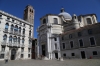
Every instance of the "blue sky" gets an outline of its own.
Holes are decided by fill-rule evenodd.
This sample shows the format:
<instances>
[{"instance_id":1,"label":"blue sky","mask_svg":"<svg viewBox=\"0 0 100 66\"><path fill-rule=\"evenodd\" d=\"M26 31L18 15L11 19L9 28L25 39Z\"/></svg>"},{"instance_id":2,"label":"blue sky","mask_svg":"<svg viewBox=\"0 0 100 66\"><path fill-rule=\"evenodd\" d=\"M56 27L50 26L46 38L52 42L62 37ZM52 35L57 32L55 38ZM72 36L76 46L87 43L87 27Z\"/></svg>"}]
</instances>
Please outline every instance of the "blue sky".
<instances>
[{"instance_id":1,"label":"blue sky","mask_svg":"<svg viewBox=\"0 0 100 66\"><path fill-rule=\"evenodd\" d=\"M36 30L37 28L40 24L40 18L46 14L50 13L53 14L59 14L60 12L60 10L63 6L65 9L65 11L72 15L75 13L77 15L84 14L82 15L86 14L90 14L94 13L96 14L98 18L97 19L99 23L100 19L100 0L0 0L0 10L2 10L17 17L22 18L23 18L23 13L25 6L29 4L32 5L35 10L35 14L34 27L34 37L37 38L37 34Z\"/></svg>"}]
</instances>

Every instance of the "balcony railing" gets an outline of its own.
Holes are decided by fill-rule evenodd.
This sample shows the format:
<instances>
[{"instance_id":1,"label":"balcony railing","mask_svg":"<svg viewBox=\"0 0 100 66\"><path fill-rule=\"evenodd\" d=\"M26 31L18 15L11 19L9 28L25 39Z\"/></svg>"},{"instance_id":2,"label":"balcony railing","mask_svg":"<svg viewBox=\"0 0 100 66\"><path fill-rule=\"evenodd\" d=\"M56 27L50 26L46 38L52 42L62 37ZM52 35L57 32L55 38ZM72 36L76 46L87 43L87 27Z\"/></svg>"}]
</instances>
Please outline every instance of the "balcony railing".
<instances>
[{"instance_id":1,"label":"balcony railing","mask_svg":"<svg viewBox=\"0 0 100 66\"><path fill-rule=\"evenodd\" d=\"M7 33L8 33L8 29L4 29L4 32Z\"/></svg>"},{"instance_id":2,"label":"balcony railing","mask_svg":"<svg viewBox=\"0 0 100 66\"><path fill-rule=\"evenodd\" d=\"M6 43L8 42L5 41L1 42L1 44L2 45L6 46L8 44Z\"/></svg>"},{"instance_id":3,"label":"balcony railing","mask_svg":"<svg viewBox=\"0 0 100 66\"><path fill-rule=\"evenodd\" d=\"M1 54L4 54L5 53L4 49L2 52L1 50Z\"/></svg>"},{"instance_id":4,"label":"balcony railing","mask_svg":"<svg viewBox=\"0 0 100 66\"><path fill-rule=\"evenodd\" d=\"M20 47L20 44L18 43L9 43L8 46L15 47Z\"/></svg>"},{"instance_id":5,"label":"balcony railing","mask_svg":"<svg viewBox=\"0 0 100 66\"><path fill-rule=\"evenodd\" d=\"M20 47L25 47L25 45L23 44L21 44Z\"/></svg>"},{"instance_id":6,"label":"balcony railing","mask_svg":"<svg viewBox=\"0 0 100 66\"><path fill-rule=\"evenodd\" d=\"M22 34L22 37L25 37L25 34Z\"/></svg>"},{"instance_id":7,"label":"balcony railing","mask_svg":"<svg viewBox=\"0 0 100 66\"><path fill-rule=\"evenodd\" d=\"M8 33L12 34L15 32L11 31Z\"/></svg>"},{"instance_id":8,"label":"balcony railing","mask_svg":"<svg viewBox=\"0 0 100 66\"><path fill-rule=\"evenodd\" d=\"M17 35L18 35L18 32L15 31L14 34Z\"/></svg>"},{"instance_id":9,"label":"balcony railing","mask_svg":"<svg viewBox=\"0 0 100 66\"><path fill-rule=\"evenodd\" d=\"M28 47L31 48L32 48L32 44L29 44Z\"/></svg>"}]
</instances>

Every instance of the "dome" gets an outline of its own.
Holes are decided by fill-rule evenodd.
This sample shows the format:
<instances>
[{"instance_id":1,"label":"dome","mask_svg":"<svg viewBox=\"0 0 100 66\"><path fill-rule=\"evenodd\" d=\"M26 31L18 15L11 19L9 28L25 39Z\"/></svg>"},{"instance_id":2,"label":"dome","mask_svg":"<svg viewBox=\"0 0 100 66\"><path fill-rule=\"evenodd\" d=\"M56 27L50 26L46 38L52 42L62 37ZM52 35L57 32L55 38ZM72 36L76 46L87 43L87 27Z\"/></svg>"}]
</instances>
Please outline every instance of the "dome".
<instances>
[{"instance_id":1,"label":"dome","mask_svg":"<svg viewBox=\"0 0 100 66\"><path fill-rule=\"evenodd\" d=\"M72 18L70 14L66 12L64 12L64 7L63 9L62 7L61 12L59 15L63 16L65 20L72 20Z\"/></svg>"}]
</instances>

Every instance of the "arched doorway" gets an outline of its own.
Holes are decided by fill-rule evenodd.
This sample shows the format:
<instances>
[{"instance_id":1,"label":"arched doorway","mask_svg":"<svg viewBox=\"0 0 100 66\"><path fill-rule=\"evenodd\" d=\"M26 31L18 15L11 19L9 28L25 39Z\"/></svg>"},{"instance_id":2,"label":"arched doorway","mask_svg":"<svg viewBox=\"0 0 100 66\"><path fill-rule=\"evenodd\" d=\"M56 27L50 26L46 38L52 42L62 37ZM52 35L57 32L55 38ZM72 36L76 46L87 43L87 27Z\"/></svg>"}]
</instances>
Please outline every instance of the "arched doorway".
<instances>
[{"instance_id":1,"label":"arched doorway","mask_svg":"<svg viewBox=\"0 0 100 66\"><path fill-rule=\"evenodd\" d=\"M16 55L16 51L17 50L13 49L11 51L11 60L15 60Z\"/></svg>"}]
</instances>

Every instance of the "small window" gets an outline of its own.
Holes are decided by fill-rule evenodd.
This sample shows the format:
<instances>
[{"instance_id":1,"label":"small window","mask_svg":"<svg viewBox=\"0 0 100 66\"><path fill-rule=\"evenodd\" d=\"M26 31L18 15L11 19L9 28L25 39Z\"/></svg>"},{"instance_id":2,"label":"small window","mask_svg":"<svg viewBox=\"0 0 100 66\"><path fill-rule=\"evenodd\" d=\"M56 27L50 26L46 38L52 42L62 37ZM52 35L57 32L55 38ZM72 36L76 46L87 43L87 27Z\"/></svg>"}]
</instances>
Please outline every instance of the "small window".
<instances>
[{"instance_id":1,"label":"small window","mask_svg":"<svg viewBox=\"0 0 100 66\"><path fill-rule=\"evenodd\" d=\"M54 38L55 41L57 41L57 38Z\"/></svg>"},{"instance_id":2,"label":"small window","mask_svg":"<svg viewBox=\"0 0 100 66\"><path fill-rule=\"evenodd\" d=\"M95 45L95 41L93 37L91 37L90 40L91 45Z\"/></svg>"},{"instance_id":3,"label":"small window","mask_svg":"<svg viewBox=\"0 0 100 66\"><path fill-rule=\"evenodd\" d=\"M81 32L78 32L78 35L79 37L82 36Z\"/></svg>"},{"instance_id":4,"label":"small window","mask_svg":"<svg viewBox=\"0 0 100 66\"><path fill-rule=\"evenodd\" d=\"M64 40L64 36L62 36L62 40Z\"/></svg>"},{"instance_id":5,"label":"small window","mask_svg":"<svg viewBox=\"0 0 100 66\"><path fill-rule=\"evenodd\" d=\"M92 35L90 34L92 34L92 29L88 29L88 34Z\"/></svg>"},{"instance_id":6,"label":"small window","mask_svg":"<svg viewBox=\"0 0 100 66\"><path fill-rule=\"evenodd\" d=\"M75 53L70 54L73 56L75 56Z\"/></svg>"},{"instance_id":7,"label":"small window","mask_svg":"<svg viewBox=\"0 0 100 66\"><path fill-rule=\"evenodd\" d=\"M63 56L66 57L66 54L64 52Z\"/></svg>"},{"instance_id":8,"label":"small window","mask_svg":"<svg viewBox=\"0 0 100 66\"><path fill-rule=\"evenodd\" d=\"M0 23L1 25L1 20Z\"/></svg>"},{"instance_id":9,"label":"small window","mask_svg":"<svg viewBox=\"0 0 100 66\"><path fill-rule=\"evenodd\" d=\"M3 51L5 51L5 46L2 46L1 51L5 52Z\"/></svg>"},{"instance_id":10,"label":"small window","mask_svg":"<svg viewBox=\"0 0 100 66\"><path fill-rule=\"evenodd\" d=\"M65 49L65 43L63 43L63 47L61 48Z\"/></svg>"},{"instance_id":11,"label":"small window","mask_svg":"<svg viewBox=\"0 0 100 66\"><path fill-rule=\"evenodd\" d=\"M2 15L0 13L0 18L2 18Z\"/></svg>"},{"instance_id":12,"label":"small window","mask_svg":"<svg viewBox=\"0 0 100 66\"><path fill-rule=\"evenodd\" d=\"M21 48L21 52L24 52L24 48Z\"/></svg>"},{"instance_id":13,"label":"small window","mask_svg":"<svg viewBox=\"0 0 100 66\"><path fill-rule=\"evenodd\" d=\"M25 27L25 24L22 25Z\"/></svg>"},{"instance_id":14,"label":"small window","mask_svg":"<svg viewBox=\"0 0 100 66\"><path fill-rule=\"evenodd\" d=\"M16 20L12 19L12 23L13 22Z\"/></svg>"},{"instance_id":15,"label":"small window","mask_svg":"<svg viewBox=\"0 0 100 66\"><path fill-rule=\"evenodd\" d=\"M72 34L71 35L70 33L69 38L72 38Z\"/></svg>"},{"instance_id":16,"label":"small window","mask_svg":"<svg viewBox=\"0 0 100 66\"><path fill-rule=\"evenodd\" d=\"M80 47L83 47L83 42L81 38L79 41Z\"/></svg>"},{"instance_id":17,"label":"small window","mask_svg":"<svg viewBox=\"0 0 100 66\"><path fill-rule=\"evenodd\" d=\"M70 45L72 49L73 47L73 41L70 41Z\"/></svg>"},{"instance_id":18,"label":"small window","mask_svg":"<svg viewBox=\"0 0 100 66\"><path fill-rule=\"evenodd\" d=\"M46 19L43 19L43 24L46 24Z\"/></svg>"},{"instance_id":19,"label":"small window","mask_svg":"<svg viewBox=\"0 0 100 66\"><path fill-rule=\"evenodd\" d=\"M10 20L9 16L8 18L7 16L7 20Z\"/></svg>"},{"instance_id":20,"label":"small window","mask_svg":"<svg viewBox=\"0 0 100 66\"><path fill-rule=\"evenodd\" d=\"M4 58L4 54L1 54L0 58L2 58L0 59Z\"/></svg>"},{"instance_id":21,"label":"small window","mask_svg":"<svg viewBox=\"0 0 100 66\"><path fill-rule=\"evenodd\" d=\"M30 48L28 48L28 52L30 52Z\"/></svg>"},{"instance_id":22,"label":"small window","mask_svg":"<svg viewBox=\"0 0 100 66\"><path fill-rule=\"evenodd\" d=\"M87 18L87 24L92 24L91 18Z\"/></svg>"},{"instance_id":23,"label":"small window","mask_svg":"<svg viewBox=\"0 0 100 66\"><path fill-rule=\"evenodd\" d=\"M30 54L28 54L28 58L30 58Z\"/></svg>"},{"instance_id":24,"label":"small window","mask_svg":"<svg viewBox=\"0 0 100 66\"><path fill-rule=\"evenodd\" d=\"M21 54L21 58L23 58L23 54Z\"/></svg>"},{"instance_id":25,"label":"small window","mask_svg":"<svg viewBox=\"0 0 100 66\"><path fill-rule=\"evenodd\" d=\"M57 49L57 44L55 42L55 49Z\"/></svg>"},{"instance_id":26,"label":"small window","mask_svg":"<svg viewBox=\"0 0 100 66\"><path fill-rule=\"evenodd\" d=\"M54 24L58 24L58 22L57 18L54 18Z\"/></svg>"},{"instance_id":27,"label":"small window","mask_svg":"<svg viewBox=\"0 0 100 66\"><path fill-rule=\"evenodd\" d=\"M93 55L97 55L97 51L93 51Z\"/></svg>"}]
</instances>

